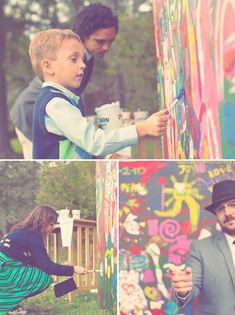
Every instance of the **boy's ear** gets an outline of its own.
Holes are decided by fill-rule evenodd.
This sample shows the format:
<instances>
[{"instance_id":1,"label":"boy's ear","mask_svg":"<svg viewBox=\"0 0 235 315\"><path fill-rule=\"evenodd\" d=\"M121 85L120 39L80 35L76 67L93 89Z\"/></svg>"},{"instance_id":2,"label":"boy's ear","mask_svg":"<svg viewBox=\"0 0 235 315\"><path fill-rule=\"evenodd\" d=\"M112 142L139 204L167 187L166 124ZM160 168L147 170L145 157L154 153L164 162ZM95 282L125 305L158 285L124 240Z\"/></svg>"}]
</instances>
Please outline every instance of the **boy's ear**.
<instances>
[{"instance_id":1,"label":"boy's ear","mask_svg":"<svg viewBox=\"0 0 235 315\"><path fill-rule=\"evenodd\" d=\"M43 59L41 63L42 70L44 74L50 75L54 75L54 72L53 61L48 59Z\"/></svg>"}]
</instances>

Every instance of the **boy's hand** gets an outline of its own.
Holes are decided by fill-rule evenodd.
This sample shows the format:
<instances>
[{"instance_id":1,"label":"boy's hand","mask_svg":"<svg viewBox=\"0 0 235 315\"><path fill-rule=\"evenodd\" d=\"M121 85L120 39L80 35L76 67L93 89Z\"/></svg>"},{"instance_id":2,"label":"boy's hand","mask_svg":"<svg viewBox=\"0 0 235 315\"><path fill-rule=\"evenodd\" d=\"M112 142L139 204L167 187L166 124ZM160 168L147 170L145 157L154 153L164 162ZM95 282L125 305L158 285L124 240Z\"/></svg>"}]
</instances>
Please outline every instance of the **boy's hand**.
<instances>
[{"instance_id":1,"label":"boy's hand","mask_svg":"<svg viewBox=\"0 0 235 315\"><path fill-rule=\"evenodd\" d=\"M167 109L164 109L152 115L143 122L137 123L136 125L138 136L139 137L143 137L148 135L150 136L154 136L158 137L163 135L165 133L167 125L168 117L166 114L167 113Z\"/></svg>"}]
</instances>

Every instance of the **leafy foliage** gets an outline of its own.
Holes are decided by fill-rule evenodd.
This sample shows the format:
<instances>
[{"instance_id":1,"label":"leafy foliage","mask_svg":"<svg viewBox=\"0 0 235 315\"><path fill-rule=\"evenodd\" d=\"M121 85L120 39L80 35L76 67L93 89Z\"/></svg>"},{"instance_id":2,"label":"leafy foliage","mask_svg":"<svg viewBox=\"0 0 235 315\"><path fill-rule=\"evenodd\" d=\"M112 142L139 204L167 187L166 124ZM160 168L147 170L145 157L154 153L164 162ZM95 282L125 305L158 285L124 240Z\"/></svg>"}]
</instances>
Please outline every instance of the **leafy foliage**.
<instances>
[{"instance_id":1,"label":"leafy foliage","mask_svg":"<svg viewBox=\"0 0 235 315\"><path fill-rule=\"evenodd\" d=\"M0 164L0 212L1 219L0 224L0 229L5 233L9 228L12 224L24 218L34 207L35 194L36 186L36 177L39 166L38 162L11 161L13 162L6 161L2 161Z\"/></svg>"},{"instance_id":2,"label":"leafy foliage","mask_svg":"<svg viewBox=\"0 0 235 315\"><path fill-rule=\"evenodd\" d=\"M0 229L4 234L8 231L11 225L25 218L36 205L42 203L46 203L58 209L67 207L70 209L80 209L82 218L86 218L90 216L95 219L96 207L96 192L95 167L96 163L91 161L75 162L52 162L14 161L2 161L0 164L0 214L1 218L0 225Z\"/></svg>"},{"instance_id":3,"label":"leafy foliage","mask_svg":"<svg viewBox=\"0 0 235 315\"><path fill-rule=\"evenodd\" d=\"M81 217L84 218L91 216L95 217L96 209L96 202L95 187L96 183L95 176L95 163L91 161L84 161L80 162L44 162L39 173L38 189L36 193L36 203L47 203L58 209L62 209L66 207L70 209L81 209Z\"/></svg>"}]
</instances>

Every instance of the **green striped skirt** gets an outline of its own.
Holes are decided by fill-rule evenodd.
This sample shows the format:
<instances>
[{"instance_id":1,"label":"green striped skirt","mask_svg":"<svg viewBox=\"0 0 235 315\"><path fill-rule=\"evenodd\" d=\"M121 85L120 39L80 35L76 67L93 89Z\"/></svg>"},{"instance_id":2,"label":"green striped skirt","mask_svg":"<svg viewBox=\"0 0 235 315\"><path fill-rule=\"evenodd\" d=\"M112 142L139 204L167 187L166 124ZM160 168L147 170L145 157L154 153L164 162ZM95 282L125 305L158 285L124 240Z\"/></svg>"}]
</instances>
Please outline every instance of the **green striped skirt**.
<instances>
[{"instance_id":1,"label":"green striped skirt","mask_svg":"<svg viewBox=\"0 0 235 315\"><path fill-rule=\"evenodd\" d=\"M49 285L53 282L52 277L40 269L36 267L29 265L24 265L22 262L16 261L6 256L0 252L0 314L6 314L7 312L12 310L19 305L21 301L27 298L38 294L48 288Z\"/></svg>"}]
</instances>

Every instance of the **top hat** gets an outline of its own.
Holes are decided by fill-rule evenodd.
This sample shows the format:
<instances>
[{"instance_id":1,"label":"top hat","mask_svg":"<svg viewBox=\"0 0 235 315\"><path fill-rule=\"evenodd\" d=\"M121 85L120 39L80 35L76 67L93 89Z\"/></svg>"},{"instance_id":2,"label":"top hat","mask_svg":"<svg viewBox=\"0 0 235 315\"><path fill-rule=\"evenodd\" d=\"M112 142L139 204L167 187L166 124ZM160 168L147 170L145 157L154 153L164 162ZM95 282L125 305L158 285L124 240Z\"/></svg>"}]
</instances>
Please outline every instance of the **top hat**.
<instances>
[{"instance_id":1,"label":"top hat","mask_svg":"<svg viewBox=\"0 0 235 315\"><path fill-rule=\"evenodd\" d=\"M213 213L216 206L220 204L222 202L224 202L232 198L235 198L235 181L233 180L225 180L218 183L217 183L213 186L212 197L212 203L206 207L204 208L207 210Z\"/></svg>"}]
</instances>

